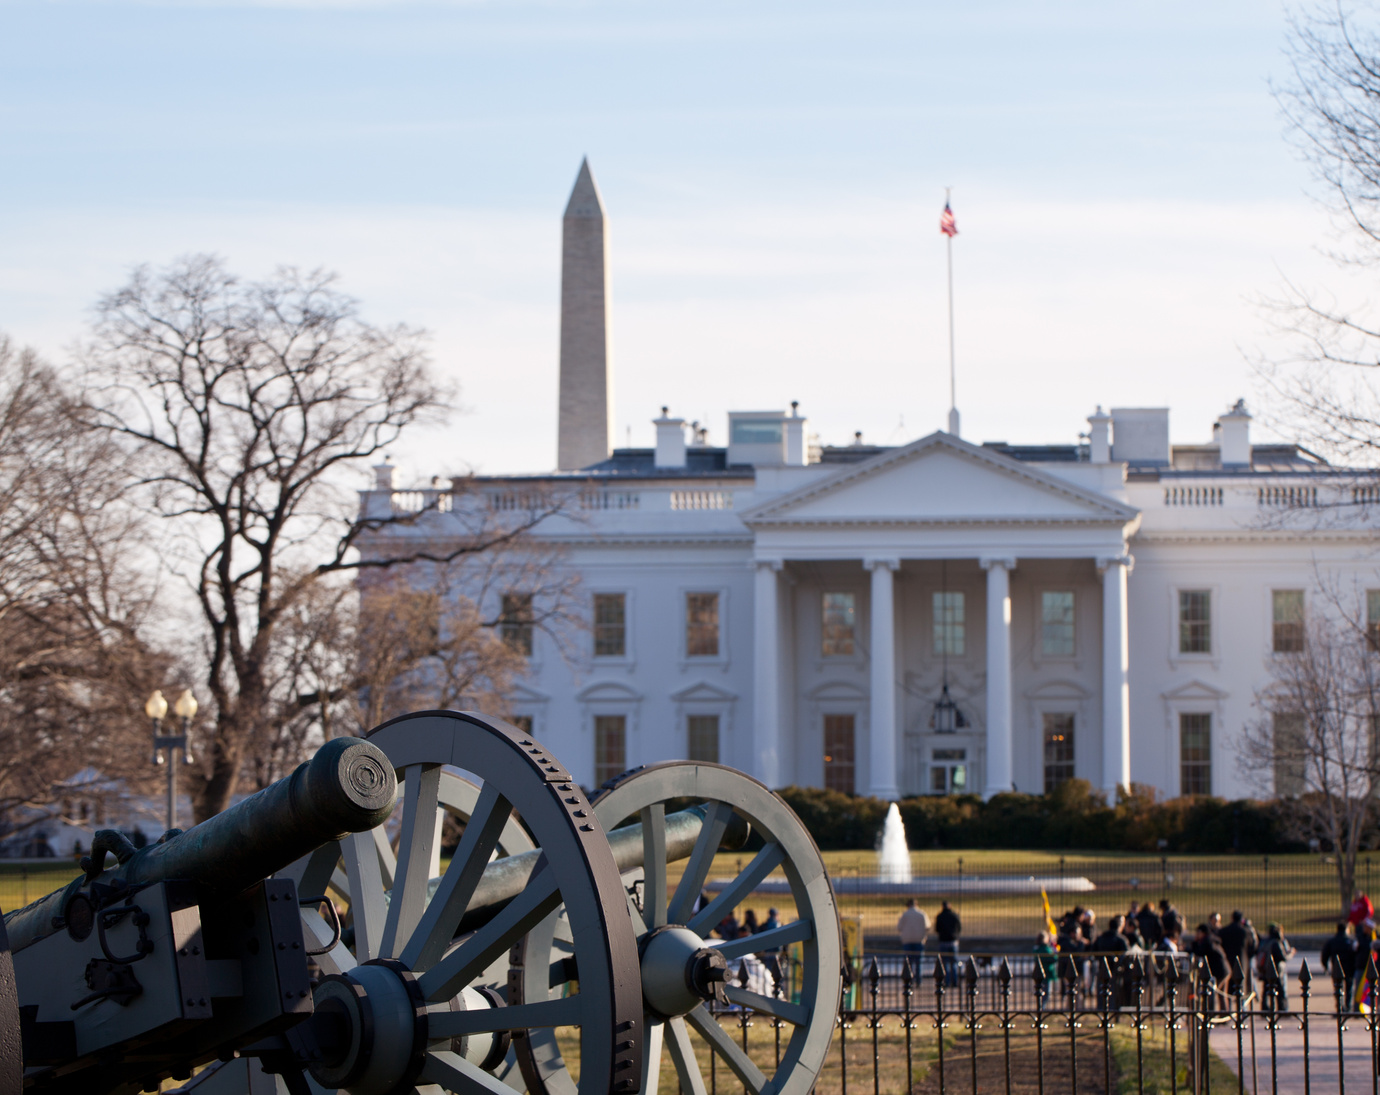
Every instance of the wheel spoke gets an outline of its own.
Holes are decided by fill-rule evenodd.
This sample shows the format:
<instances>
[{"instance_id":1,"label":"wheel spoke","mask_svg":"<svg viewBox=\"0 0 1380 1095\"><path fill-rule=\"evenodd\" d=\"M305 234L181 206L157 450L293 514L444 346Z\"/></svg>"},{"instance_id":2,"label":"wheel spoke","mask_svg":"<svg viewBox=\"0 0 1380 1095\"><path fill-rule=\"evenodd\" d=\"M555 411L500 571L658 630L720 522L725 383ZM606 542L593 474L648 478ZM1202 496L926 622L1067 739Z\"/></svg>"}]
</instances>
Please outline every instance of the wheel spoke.
<instances>
[{"instance_id":1,"label":"wheel spoke","mask_svg":"<svg viewBox=\"0 0 1380 1095\"><path fill-rule=\"evenodd\" d=\"M813 926L810 921L801 919L781 927L723 943L715 947L725 958L731 960L780 948L796 942L802 942L813 937Z\"/></svg>"},{"instance_id":2,"label":"wheel spoke","mask_svg":"<svg viewBox=\"0 0 1380 1095\"><path fill-rule=\"evenodd\" d=\"M319 949L330 941L333 931L319 911L305 907L302 911L302 923L304 932L307 936L306 943L310 949ZM316 956L315 960L327 974L340 974L354 967L357 963L343 942L337 941L330 951Z\"/></svg>"},{"instance_id":3,"label":"wheel spoke","mask_svg":"<svg viewBox=\"0 0 1380 1095\"><path fill-rule=\"evenodd\" d=\"M372 833L352 833L340 840L347 881L351 913L355 934L355 949L358 960L363 961L379 957L386 914L380 865Z\"/></svg>"},{"instance_id":4,"label":"wheel spoke","mask_svg":"<svg viewBox=\"0 0 1380 1095\"><path fill-rule=\"evenodd\" d=\"M641 1095L657 1095L665 1023L654 1021L646 1024L644 1034L644 1053L642 1066Z\"/></svg>"},{"instance_id":5,"label":"wheel spoke","mask_svg":"<svg viewBox=\"0 0 1380 1095\"><path fill-rule=\"evenodd\" d=\"M404 806L399 841L400 853L381 943L380 957L397 957L401 942L410 937L426 906L426 896L437 835L436 827L441 769L439 765L407 765L404 780Z\"/></svg>"},{"instance_id":6,"label":"wheel spoke","mask_svg":"<svg viewBox=\"0 0 1380 1095\"><path fill-rule=\"evenodd\" d=\"M560 903L560 895L553 873L546 867L543 857L523 893L516 897L491 920L419 977L419 984L426 1000L433 1001L452 997L514 942L538 923Z\"/></svg>"},{"instance_id":7,"label":"wheel spoke","mask_svg":"<svg viewBox=\"0 0 1380 1095\"><path fill-rule=\"evenodd\" d=\"M710 1045L712 1051L717 1052L752 1095L760 1095L767 1083L766 1077L706 1010L701 1003L686 1015L687 1019Z\"/></svg>"},{"instance_id":8,"label":"wheel spoke","mask_svg":"<svg viewBox=\"0 0 1380 1095\"><path fill-rule=\"evenodd\" d=\"M419 1079L422 1084L437 1084L447 1091L462 1095L481 1095L513 1095L513 1088L453 1052L447 1051L434 1051L427 1054L425 1064Z\"/></svg>"},{"instance_id":9,"label":"wheel spoke","mask_svg":"<svg viewBox=\"0 0 1380 1095\"><path fill-rule=\"evenodd\" d=\"M428 1036L434 1040L494 1031L580 1026L584 1019L585 1007L578 994L546 1001L503 1007L452 1012L448 1010L428 1011Z\"/></svg>"},{"instance_id":10,"label":"wheel spoke","mask_svg":"<svg viewBox=\"0 0 1380 1095\"><path fill-rule=\"evenodd\" d=\"M396 856L389 841L386 825L380 825L371 831L380 865L380 872L384 888L388 890L392 890L397 867Z\"/></svg>"},{"instance_id":11,"label":"wheel spoke","mask_svg":"<svg viewBox=\"0 0 1380 1095\"><path fill-rule=\"evenodd\" d=\"M657 802L641 810L641 816L644 859L644 910L651 915L645 926L652 929L666 924L667 893L665 804ZM648 1094L644 1084L643 1095L654 1095L654 1091Z\"/></svg>"},{"instance_id":12,"label":"wheel spoke","mask_svg":"<svg viewBox=\"0 0 1380 1095\"><path fill-rule=\"evenodd\" d=\"M805 1007L783 1000L773 999L740 987L732 986L725 986L725 994L730 1002L779 1018L798 1026L804 1025L809 1020L809 1012Z\"/></svg>"},{"instance_id":13,"label":"wheel spoke","mask_svg":"<svg viewBox=\"0 0 1380 1095\"><path fill-rule=\"evenodd\" d=\"M629 893L627 899L628 910L630 919L633 925L635 935L639 938L647 932L648 926L643 917L643 912L638 909L632 894ZM646 904L644 891L644 905Z\"/></svg>"},{"instance_id":14,"label":"wheel spoke","mask_svg":"<svg viewBox=\"0 0 1380 1095\"><path fill-rule=\"evenodd\" d=\"M720 921L725 915L742 902L763 879L784 860L784 852L780 845L775 842L765 845L748 866L722 891L687 923L687 927L702 935Z\"/></svg>"},{"instance_id":15,"label":"wheel spoke","mask_svg":"<svg viewBox=\"0 0 1380 1095\"><path fill-rule=\"evenodd\" d=\"M330 884L341 854L339 841L330 841L288 867L276 876L292 879L300 896L314 896L324 894Z\"/></svg>"},{"instance_id":16,"label":"wheel spoke","mask_svg":"<svg viewBox=\"0 0 1380 1095\"><path fill-rule=\"evenodd\" d=\"M450 943L512 812L511 804L490 784L486 782L458 846L435 895L419 919L400 956L405 965L415 971L426 970L438 960Z\"/></svg>"},{"instance_id":17,"label":"wheel spoke","mask_svg":"<svg viewBox=\"0 0 1380 1095\"><path fill-rule=\"evenodd\" d=\"M706 879L713 860L733 812L733 805L723 802L715 802L706 818L690 858L673 897L668 911L669 923L685 923Z\"/></svg>"},{"instance_id":18,"label":"wheel spoke","mask_svg":"<svg viewBox=\"0 0 1380 1095\"><path fill-rule=\"evenodd\" d=\"M666 1040L668 1049L677 1074L682 1095L707 1095L704 1082L684 1020L678 1017L670 1020L667 1024Z\"/></svg>"}]
</instances>

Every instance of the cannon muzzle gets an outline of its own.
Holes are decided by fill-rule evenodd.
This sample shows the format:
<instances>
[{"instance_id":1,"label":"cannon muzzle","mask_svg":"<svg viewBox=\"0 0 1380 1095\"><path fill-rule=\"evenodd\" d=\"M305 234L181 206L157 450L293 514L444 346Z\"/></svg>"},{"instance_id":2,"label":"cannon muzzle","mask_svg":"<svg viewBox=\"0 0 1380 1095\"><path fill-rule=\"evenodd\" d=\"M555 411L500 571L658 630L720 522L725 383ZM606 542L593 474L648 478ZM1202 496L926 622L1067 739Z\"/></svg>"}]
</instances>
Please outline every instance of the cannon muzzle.
<instances>
[{"instance_id":1,"label":"cannon muzzle","mask_svg":"<svg viewBox=\"0 0 1380 1095\"><path fill-rule=\"evenodd\" d=\"M188 830L156 844L134 851L119 833L97 834L92 853L102 861L111 843L126 847L117 866L100 874L100 862L84 877L4 918L14 952L61 928L63 913L72 894L94 882L134 886L161 881L186 880L214 892L233 895L280 870L321 845L344 834L372 829L391 816L398 790L393 766L377 747L362 739L338 738L327 742L292 774Z\"/></svg>"}]
</instances>

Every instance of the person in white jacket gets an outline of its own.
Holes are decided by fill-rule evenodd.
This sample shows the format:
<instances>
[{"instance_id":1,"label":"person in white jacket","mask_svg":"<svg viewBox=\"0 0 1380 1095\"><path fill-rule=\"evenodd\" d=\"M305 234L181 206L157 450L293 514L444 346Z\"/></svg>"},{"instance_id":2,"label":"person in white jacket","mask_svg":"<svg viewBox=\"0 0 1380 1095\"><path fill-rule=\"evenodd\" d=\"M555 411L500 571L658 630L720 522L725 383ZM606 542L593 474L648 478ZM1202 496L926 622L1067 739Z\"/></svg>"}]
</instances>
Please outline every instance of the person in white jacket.
<instances>
[{"instance_id":1,"label":"person in white jacket","mask_svg":"<svg viewBox=\"0 0 1380 1095\"><path fill-rule=\"evenodd\" d=\"M926 940L930 930L930 921L928 915L918 907L916 898L910 898L898 921L898 930L904 954L922 956L924 952Z\"/></svg>"}]
</instances>

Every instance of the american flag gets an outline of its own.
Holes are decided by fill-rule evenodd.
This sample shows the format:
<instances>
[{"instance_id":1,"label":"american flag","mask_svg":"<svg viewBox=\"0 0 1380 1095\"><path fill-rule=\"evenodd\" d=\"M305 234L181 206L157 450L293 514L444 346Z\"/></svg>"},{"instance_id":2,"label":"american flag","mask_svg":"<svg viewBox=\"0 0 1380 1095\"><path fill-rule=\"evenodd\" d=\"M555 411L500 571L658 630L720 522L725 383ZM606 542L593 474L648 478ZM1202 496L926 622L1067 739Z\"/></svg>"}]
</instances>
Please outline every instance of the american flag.
<instances>
[{"instance_id":1,"label":"american flag","mask_svg":"<svg viewBox=\"0 0 1380 1095\"><path fill-rule=\"evenodd\" d=\"M948 200L946 198L946 203L940 219L940 229L941 233L947 236L952 237L958 234L955 217L952 211Z\"/></svg>"}]
</instances>

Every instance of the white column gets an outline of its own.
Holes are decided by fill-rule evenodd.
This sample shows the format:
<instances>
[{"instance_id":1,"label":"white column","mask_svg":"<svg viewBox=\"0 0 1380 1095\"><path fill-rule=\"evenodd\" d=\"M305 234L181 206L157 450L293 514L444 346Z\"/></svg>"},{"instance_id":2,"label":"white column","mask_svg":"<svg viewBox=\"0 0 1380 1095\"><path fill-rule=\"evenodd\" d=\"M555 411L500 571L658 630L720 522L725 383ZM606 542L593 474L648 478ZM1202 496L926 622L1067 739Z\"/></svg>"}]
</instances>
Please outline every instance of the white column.
<instances>
[{"instance_id":1,"label":"white column","mask_svg":"<svg viewBox=\"0 0 1380 1095\"><path fill-rule=\"evenodd\" d=\"M752 754L752 774L773 790L781 785L780 754L780 721L781 649L779 629L779 573L783 566L782 560L755 560L754 633L754 720Z\"/></svg>"},{"instance_id":2,"label":"white column","mask_svg":"<svg viewBox=\"0 0 1380 1095\"><path fill-rule=\"evenodd\" d=\"M1130 788L1129 664L1127 576L1133 560L1129 555L1099 559L1097 564L1103 580L1103 639L1102 672L1103 708L1102 735L1102 788L1110 804L1115 805L1118 787Z\"/></svg>"},{"instance_id":3,"label":"white column","mask_svg":"<svg viewBox=\"0 0 1380 1095\"><path fill-rule=\"evenodd\" d=\"M900 793L897 781L896 716L896 656L894 590L894 572L900 567L897 559L866 560L864 565L871 570L870 631L870 667L871 673L869 755L869 795L888 801L899 800Z\"/></svg>"},{"instance_id":4,"label":"white column","mask_svg":"<svg viewBox=\"0 0 1380 1095\"><path fill-rule=\"evenodd\" d=\"M1015 566L1015 559L982 559L981 564L987 573L986 652L986 752L984 798L1013 790L1011 619L1009 575Z\"/></svg>"}]
</instances>

